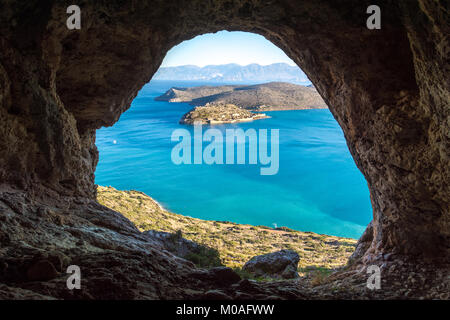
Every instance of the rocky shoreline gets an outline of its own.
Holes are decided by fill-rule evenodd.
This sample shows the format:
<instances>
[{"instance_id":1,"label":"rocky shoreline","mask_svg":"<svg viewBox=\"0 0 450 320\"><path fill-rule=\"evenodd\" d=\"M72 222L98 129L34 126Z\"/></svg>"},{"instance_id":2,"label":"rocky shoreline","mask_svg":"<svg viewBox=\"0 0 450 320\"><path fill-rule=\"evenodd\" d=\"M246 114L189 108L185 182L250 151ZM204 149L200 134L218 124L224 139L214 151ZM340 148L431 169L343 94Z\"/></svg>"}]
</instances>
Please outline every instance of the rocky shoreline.
<instances>
[{"instance_id":1,"label":"rocky shoreline","mask_svg":"<svg viewBox=\"0 0 450 320\"><path fill-rule=\"evenodd\" d=\"M181 124L211 124L209 125L228 123L249 122L251 121L270 118L270 117L263 113L254 113L239 107L233 104L215 103L208 103L205 105L196 107L184 115L183 116L180 121Z\"/></svg>"}]
</instances>

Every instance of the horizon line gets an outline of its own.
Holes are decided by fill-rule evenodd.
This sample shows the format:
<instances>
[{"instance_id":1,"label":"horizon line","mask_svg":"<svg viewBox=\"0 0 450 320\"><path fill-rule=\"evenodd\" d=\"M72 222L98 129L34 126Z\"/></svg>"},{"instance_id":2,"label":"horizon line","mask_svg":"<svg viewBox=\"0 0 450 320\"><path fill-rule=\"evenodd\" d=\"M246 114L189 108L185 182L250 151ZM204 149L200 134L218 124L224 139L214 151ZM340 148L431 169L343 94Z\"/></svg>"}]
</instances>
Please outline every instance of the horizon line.
<instances>
[{"instance_id":1,"label":"horizon line","mask_svg":"<svg viewBox=\"0 0 450 320\"><path fill-rule=\"evenodd\" d=\"M251 65L268 66L276 64L285 64L292 67L296 67L300 68L296 64L292 65L288 63L284 62L276 62L268 64L251 63L243 65L238 63L232 62L231 63L217 64L210 64L201 66L193 64L174 65L166 66L162 66L162 64L159 68L181 67L184 66L192 66L200 68L202 68L210 66L215 66L234 65L238 65L242 67L245 67Z\"/></svg>"}]
</instances>

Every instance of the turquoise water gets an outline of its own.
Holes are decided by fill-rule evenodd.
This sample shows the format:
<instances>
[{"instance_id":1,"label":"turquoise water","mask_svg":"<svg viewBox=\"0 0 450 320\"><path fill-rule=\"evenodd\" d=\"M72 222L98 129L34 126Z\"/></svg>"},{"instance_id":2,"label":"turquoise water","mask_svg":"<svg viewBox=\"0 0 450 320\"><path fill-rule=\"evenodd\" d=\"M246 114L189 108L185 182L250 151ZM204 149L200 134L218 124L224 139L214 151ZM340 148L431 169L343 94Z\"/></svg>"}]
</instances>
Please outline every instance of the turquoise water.
<instances>
[{"instance_id":1,"label":"turquoise water","mask_svg":"<svg viewBox=\"0 0 450 320\"><path fill-rule=\"evenodd\" d=\"M272 118L245 123L214 126L221 129L232 128L279 129L279 173L271 176L260 176L260 165L193 165L174 165L171 160L171 150L178 142L171 142L171 133L178 128L192 128L178 123L182 115L193 107L183 103L154 102L154 98L173 86L192 86L204 83L173 81L153 81L143 87L129 109L113 127L98 129L96 142L100 153L100 159L96 172L96 184L110 186L123 190L133 189L145 192L171 211L185 215L208 220L223 220L255 225L285 226L298 230L356 238L360 236L371 219L372 211L366 181L355 165L346 145L341 129L328 110L308 110L267 112Z\"/></svg>"}]
</instances>

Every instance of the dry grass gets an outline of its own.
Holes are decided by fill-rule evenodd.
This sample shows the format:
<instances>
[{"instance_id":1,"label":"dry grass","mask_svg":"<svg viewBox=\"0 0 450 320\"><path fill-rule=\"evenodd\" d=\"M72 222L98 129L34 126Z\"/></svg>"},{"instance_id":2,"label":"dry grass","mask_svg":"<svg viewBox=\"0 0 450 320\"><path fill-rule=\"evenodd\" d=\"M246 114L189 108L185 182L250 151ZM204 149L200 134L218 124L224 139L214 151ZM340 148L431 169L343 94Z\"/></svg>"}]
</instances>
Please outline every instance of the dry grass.
<instances>
[{"instance_id":1,"label":"dry grass","mask_svg":"<svg viewBox=\"0 0 450 320\"><path fill-rule=\"evenodd\" d=\"M317 281L321 283L322 274L321 270L328 270L343 266L355 248L356 240L348 238L316 234L311 232L302 232L289 229L277 230L269 227L238 224L230 222L209 221L193 218L170 212L160 207L153 199L141 192L135 191L119 191L111 187L98 187L98 202L116 211L120 212L129 219L142 231L150 229L174 233L181 229L184 238L188 239L213 248L219 251L221 260L224 265L235 268L241 267L254 256L284 249L290 249L296 251L300 256L299 268L300 274L307 274L311 272L319 272Z\"/></svg>"}]
</instances>

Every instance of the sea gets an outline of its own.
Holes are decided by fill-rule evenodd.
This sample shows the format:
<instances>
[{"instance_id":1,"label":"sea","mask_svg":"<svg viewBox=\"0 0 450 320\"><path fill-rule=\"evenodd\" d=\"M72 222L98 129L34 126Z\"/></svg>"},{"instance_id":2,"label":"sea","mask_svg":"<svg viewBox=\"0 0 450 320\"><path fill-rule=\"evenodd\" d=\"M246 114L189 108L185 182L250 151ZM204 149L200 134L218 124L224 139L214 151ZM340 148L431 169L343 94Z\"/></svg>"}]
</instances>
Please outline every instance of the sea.
<instances>
[{"instance_id":1,"label":"sea","mask_svg":"<svg viewBox=\"0 0 450 320\"><path fill-rule=\"evenodd\" d=\"M207 220L229 221L237 223L275 227L286 227L297 230L353 238L359 238L372 218L372 211L367 183L364 177L356 166L348 149L342 130L328 109L281 111L266 112L271 118L244 123L213 125L224 133L226 129L254 129L279 130L279 167L276 175L261 175L261 164L205 164L177 164L172 161L172 151L177 142L170 139L175 129L193 130L191 126L179 124L180 118L193 107L186 103L170 103L153 99L172 87L185 87L220 84L195 81L172 81L152 80L141 89L129 108L112 127L101 128L97 131L96 144L101 156L95 173L97 185L110 186L120 190L139 190L150 196L171 212ZM202 126L205 131L210 126Z\"/></svg>"}]
</instances>

